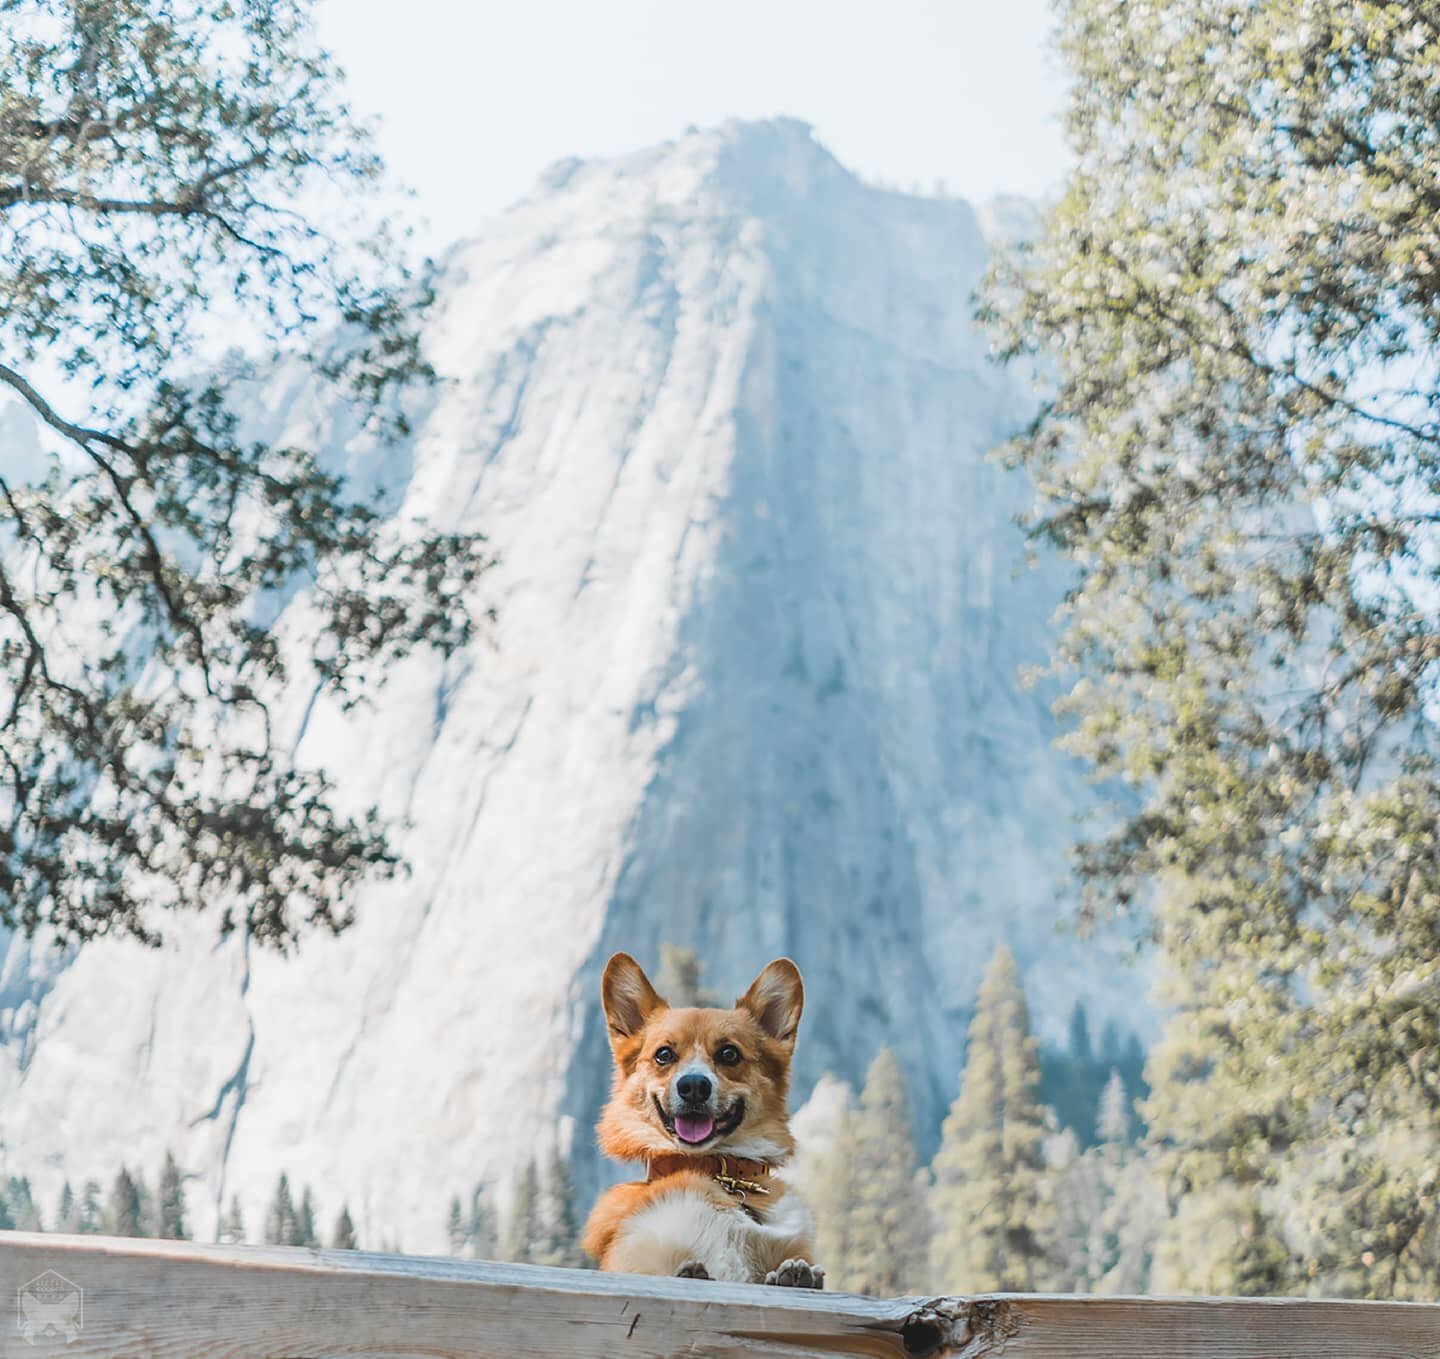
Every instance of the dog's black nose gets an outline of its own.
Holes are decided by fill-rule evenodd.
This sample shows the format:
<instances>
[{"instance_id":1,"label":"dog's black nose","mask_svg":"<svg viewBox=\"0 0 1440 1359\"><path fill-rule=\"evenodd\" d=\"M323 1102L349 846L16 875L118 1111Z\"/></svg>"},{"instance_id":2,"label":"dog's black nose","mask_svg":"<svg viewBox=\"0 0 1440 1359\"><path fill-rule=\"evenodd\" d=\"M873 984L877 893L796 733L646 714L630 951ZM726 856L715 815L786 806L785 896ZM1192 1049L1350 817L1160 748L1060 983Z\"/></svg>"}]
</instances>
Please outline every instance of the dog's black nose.
<instances>
[{"instance_id":1,"label":"dog's black nose","mask_svg":"<svg viewBox=\"0 0 1440 1359\"><path fill-rule=\"evenodd\" d=\"M712 1083L705 1075L692 1073L680 1077L676 1083L676 1090L681 1100L688 1104L703 1104L709 1100L712 1090Z\"/></svg>"}]
</instances>

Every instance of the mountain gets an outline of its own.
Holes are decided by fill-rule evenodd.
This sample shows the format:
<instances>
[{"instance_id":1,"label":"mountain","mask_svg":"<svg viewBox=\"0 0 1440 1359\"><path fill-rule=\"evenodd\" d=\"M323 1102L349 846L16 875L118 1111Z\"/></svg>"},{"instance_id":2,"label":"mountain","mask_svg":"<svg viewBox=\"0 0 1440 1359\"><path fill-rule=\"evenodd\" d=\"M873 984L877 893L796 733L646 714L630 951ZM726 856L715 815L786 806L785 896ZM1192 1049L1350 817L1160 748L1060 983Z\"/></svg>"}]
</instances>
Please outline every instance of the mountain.
<instances>
[{"instance_id":1,"label":"mountain","mask_svg":"<svg viewBox=\"0 0 1440 1359\"><path fill-rule=\"evenodd\" d=\"M927 1137L954 1092L973 989L997 940L1016 949L1041 1026L1058 1035L1077 996L1097 1014L1128 1015L1138 984L1111 949L1064 934L1064 849L1092 796L1076 768L1054 750L1045 693L1021 688L1018 671L1043 658L1063 581L1054 569L1026 570L1015 518L1026 486L985 455L1030 409L1020 379L993 366L968 314L988 248L971 207L875 190L845 170L796 122L728 125L612 162L553 166L531 195L448 255L426 338L444 378L404 448L383 455L294 371L282 368L257 395L253 420L270 434L318 439L361 483L388 489L395 512L486 530L502 561L488 582L499 620L490 635L450 663L419 655L394 668L368 708L343 715L298 681L276 712L300 759L330 768L345 798L400 818L411 875L364 891L354 928L281 960L198 921L174 922L160 951L107 940L74 955L11 938L0 971L0 1141L7 1173L28 1173L49 1205L61 1181L158 1164L168 1146L187 1170L200 1235L235 1194L254 1235L278 1172L313 1187L327 1222L347 1197L364 1243L441 1250L446 1202L482 1180L501 1186L562 1127L585 1193L612 1172L596 1164L589 1131L608 1084L608 1053L595 995L605 956L621 947L654 965L662 941L695 947L711 984L735 994L775 954L793 955L808 982L797 1094L828 1070L854 1081L883 1042L900 1053ZM278 613L281 639L304 633L302 594Z\"/></svg>"}]
</instances>

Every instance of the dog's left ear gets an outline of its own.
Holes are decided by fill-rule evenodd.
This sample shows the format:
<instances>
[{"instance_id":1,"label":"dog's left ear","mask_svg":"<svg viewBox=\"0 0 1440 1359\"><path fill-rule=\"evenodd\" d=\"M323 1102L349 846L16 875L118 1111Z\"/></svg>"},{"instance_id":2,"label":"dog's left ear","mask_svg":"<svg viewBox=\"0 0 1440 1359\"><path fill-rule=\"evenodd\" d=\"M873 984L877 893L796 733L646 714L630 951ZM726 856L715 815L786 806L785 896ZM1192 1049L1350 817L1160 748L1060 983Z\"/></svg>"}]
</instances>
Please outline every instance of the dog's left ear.
<instances>
[{"instance_id":1,"label":"dog's left ear","mask_svg":"<svg viewBox=\"0 0 1440 1359\"><path fill-rule=\"evenodd\" d=\"M803 1007L804 995L803 983L797 966L786 957L769 963L737 1002L737 1007L747 1010L770 1037L785 1043L794 1043Z\"/></svg>"}]
</instances>

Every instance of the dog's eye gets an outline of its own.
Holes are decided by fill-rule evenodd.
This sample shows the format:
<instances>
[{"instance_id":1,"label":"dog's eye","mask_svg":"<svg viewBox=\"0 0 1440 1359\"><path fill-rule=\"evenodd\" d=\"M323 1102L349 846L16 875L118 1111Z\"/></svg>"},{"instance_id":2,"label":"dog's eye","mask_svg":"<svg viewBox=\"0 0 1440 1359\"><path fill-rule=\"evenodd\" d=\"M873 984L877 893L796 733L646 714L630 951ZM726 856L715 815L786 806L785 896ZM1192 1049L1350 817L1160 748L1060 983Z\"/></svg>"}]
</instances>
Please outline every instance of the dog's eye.
<instances>
[{"instance_id":1,"label":"dog's eye","mask_svg":"<svg viewBox=\"0 0 1440 1359\"><path fill-rule=\"evenodd\" d=\"M721 1065L730 1066L738 1064L741 1059L741 1053L735 1045L727 1043L721 1046L716 1054L716 1059Z\"/></svg>"},{"instance_id":2,"label":"dog's eye","mask_svg":"<svg viewBox=\"0 0 1440 1359\"><path fill-rule=\"evenodd\" d=\"M661 1046L654 1054L653 1059L657 1065L664 1066L671 1064L678 1059L674 1050L668 1046Z\"/></svg>"}]
</instances>

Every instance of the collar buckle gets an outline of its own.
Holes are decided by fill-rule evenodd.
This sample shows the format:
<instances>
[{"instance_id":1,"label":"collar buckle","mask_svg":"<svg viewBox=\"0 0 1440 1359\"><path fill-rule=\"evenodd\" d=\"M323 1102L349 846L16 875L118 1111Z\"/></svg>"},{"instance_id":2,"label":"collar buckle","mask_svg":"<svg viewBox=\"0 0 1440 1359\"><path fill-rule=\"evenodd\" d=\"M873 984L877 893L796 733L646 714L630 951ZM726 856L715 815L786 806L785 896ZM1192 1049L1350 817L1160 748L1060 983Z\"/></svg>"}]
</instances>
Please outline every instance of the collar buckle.
<instances>
[{"instance_id":1,"label":"collar buckle","mask_svg":"<svg viewBox=\"0 0 1440 1359\"><path fill-rule=\"evenodd\" d=\"M772 1191L759 1182L742 1178L729 1174L727 1159L723 1156L719 1156L719 1169L713 1175L714 1180L728 1193L744 1202L750 1193L768 1196ZM770 1167L764 1166L764 1173L768 1176Z\"/></svg>"}]
</instances>

